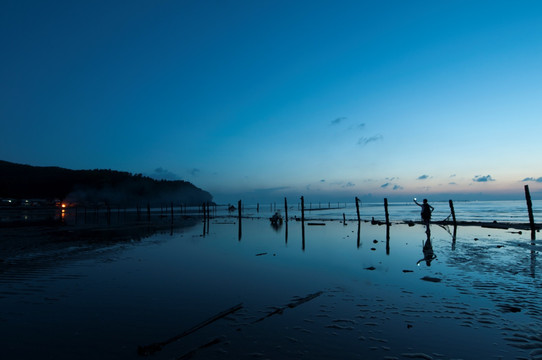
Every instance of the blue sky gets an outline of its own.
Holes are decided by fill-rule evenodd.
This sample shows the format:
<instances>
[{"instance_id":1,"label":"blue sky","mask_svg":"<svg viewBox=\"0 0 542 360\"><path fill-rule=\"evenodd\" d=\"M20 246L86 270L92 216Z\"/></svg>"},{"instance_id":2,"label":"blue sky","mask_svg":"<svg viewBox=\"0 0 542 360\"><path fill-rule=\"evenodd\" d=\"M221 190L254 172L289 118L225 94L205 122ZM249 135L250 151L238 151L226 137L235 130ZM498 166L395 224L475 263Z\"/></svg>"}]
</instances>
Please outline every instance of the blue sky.
<instances>
[{"instance_id":1,"label":"blue sky","mask_svg":"<svg viewBox=\"0 0 542 360\"><path fill-rule=\"evenodd\" d=\"M75 169L107 168L171 179L185 179L211 192L217 201L265 201L303 195L315 201L360 197L366 199L426 197L435 198L522 198L524 184L529 184L532 194L542 196L542 151L539 145L542 125L542 3L538 1L91 1L7 1L0 4L0 111L1 125L0 159L39 166L60 166Z\"/></svg>"}]
</instances>

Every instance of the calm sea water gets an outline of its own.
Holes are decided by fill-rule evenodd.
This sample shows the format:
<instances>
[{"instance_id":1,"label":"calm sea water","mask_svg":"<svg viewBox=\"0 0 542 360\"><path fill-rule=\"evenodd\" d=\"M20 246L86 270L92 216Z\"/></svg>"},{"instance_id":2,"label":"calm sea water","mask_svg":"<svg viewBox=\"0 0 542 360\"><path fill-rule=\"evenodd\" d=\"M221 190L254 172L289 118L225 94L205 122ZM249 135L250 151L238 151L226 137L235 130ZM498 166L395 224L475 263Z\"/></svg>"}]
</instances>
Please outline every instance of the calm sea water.
<instances>
[{"instance_id":1,"label":"calm sea water","mask_svg":"<svg viewBox=\"0 0 542 360\"><path fill-rule=\"evenodd\" d=\"M507 230L460 226L454 236L447 227L432 226L429 239L422 225L395 224L388 229L384 226L326 221L324 226L307 226L295 221L273 228L266 219L251 219L215 218L208 225L198 221L190 226L155 229L152 223L143 226L139 235L121 228L96 236L94 226L74 237L70 228L34 230L30 237L28 229L2 229L0 240L0 342L3 359L142 359L137 354L137 347L171 339L200 324L206 325L163 347L151 359L250 359L259 358L282 359L372 359L435 358L491 359L536 358L542 351L542 304L539 297L541 265L538 240L531 242L529 235ZM205 321L239 303L240 309L210 324ZM390 214L400 214L394 209L409 208L408 204L390 206Z\"/></svg>"},{"instance_id":2,"label":"calm sea water","mask_svg":"<svg viewBox=\"0 0 542 360\"><path fill-rule=\"evenodd\" d=\"M529 222L526 201L511 200L509 201L459 201L453 203L457 221L467 221L525 223ZM357 215L355 203L315 203L305 202L305 217L312 219L342 219L343 212L347 219L357 219ZM388 207L390 221L420 220L420 208L412 202L389 202ZM360 215L362 219L369 220L373 217L377 220L385 220L384 202L377 203L362 203L360 209ZM243 216L266 216L278 209L284 215L284 203L271 204L260 204L258 213L256 205L250 205L244 206ZM444 202L430 202L435 209L432 216L433 220L445 220L452 214L448 201ZM540 220L542 215L542 200L533 200L533 210L535 221ZM301 216L300 205L296 204L289 204L288 216ZM219 208L219 216L227 213L226 208ZM236 211L231 214L236 215Z\"/></svg>"}]
</instances>

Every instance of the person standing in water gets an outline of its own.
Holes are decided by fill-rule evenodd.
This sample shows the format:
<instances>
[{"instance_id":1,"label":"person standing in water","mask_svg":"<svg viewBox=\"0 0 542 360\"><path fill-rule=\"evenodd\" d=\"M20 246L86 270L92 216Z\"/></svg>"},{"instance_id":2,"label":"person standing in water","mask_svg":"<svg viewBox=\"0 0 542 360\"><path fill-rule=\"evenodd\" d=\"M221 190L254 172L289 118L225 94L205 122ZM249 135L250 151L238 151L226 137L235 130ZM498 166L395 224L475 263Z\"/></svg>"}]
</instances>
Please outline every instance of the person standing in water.
<instances>
[{"instance_id":1,"label":"person standing in water","mask_svg":"<svg viewBox=\"0 0 542 360\"><path fill-rule=\"evenodd\" d=\"M431 214L434 209L435 208L430 205L429 206L427 199L423 199L423 203L421 204L417 202L416 198L412 199L414 200L415 204L421 207L421 217L425 225L426 224L428 228L431 218Z\"/></svg>"}]
</instances>

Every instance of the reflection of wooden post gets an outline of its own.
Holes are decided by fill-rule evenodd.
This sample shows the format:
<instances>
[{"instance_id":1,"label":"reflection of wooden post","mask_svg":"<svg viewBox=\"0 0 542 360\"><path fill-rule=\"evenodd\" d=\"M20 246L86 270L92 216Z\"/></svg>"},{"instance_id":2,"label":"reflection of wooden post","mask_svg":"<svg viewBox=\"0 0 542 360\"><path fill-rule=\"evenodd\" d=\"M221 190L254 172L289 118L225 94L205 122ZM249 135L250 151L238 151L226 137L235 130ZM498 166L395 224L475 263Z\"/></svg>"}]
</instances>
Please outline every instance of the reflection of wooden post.
<instances>
[{"instance_id":1,"label":"reflection of wooden post","mask_svg":"<svg viewBox=\"0 0 542 360\"><path fill-rule=\"evenodd\" d=\"M240 199L238 202L238 240L240 241L242 236L242 232L241 215L241 209L242 203Z\"/></svg>"},{"instance_id":2,"label":"reflection of wooden post","mask_svg":"<svg viewBox=\"0 0 542 360\"><path fill-rule=\"evenodd\" d=\"M172 201L171 204L171 216L172 222L174 217L173 203Z\"/></svg>"},{"instance_id":3,"label":"reflection of wooden post","mask_svg":"<svg viewBox=\"0 0 542 360\"><path fill-rule=\"evenodd\" d=\"M150 220L151 212L150 207L150 203L147 203L147 214L148 220Z\"/></svg>"},{"instance_id":4,"label":"reflection of wooden post","mask_svg":"<svg viewBox=\"0 0 542 360\"><path fill-rule=\"evenodd\" d=\"M301 219L303 223L304 221L304 198L305 197L301 196Z\"/></svg>"},{"instance_id":5,"label":"reflection of wooden post","mask_svg":"<svg viewBox=\"0 0 542 360\"><path fill-rule=\"evenodd\" d=\"M454 207L453 202L450 198L449 203L449 204L451 211L452 217L454 226L456 226L456 219Z\"/></svg>"},{"instance_id":6,"label":"reflection of wooden post","mask_svg":"<svg viewBox=\"0 0 542 360\"><path fill-rule=\"evenodd\" d=\"M386 224L386 254L389 255L390 253L390 225L388 221Z\"/></svg>"},{"instance_id":7,"label":"reflection of wooden post","mask_svg":"<svg viewBox=\"0 0 542 360\"><path fill-rule=\"evenodd\" d=\"M302 221L302 250L305 251L305 232L304 221Z\"/></svg>"},{"instance_id":8,"label":"reflection of wooden post","mask_svg":"<svg viewBox=\"0 0 542 360\"><path fill-rule=\"evenodd\" d=\"M532 207L532 203L528 185L525 185L525 193L528 210L530 226L531 230L531 239L534 240L535 238L535 226L533 212Z\"/></svg>"},{"instance_id":9,"label":"reflection of wooden post","mask_svg":"<svg viewBox=\"0 0 542 360\"><path fill-rule=\"evenodd\" d=\"M284 200L285 216L285 220L287 223L288 219L288 210L287 199L285 196Z\"/></svg>"},{"instance_id":10,"label":"reflection of wooden post","mask_svg":"<svg viewBox=\"0 0 542 360\"><path fill-rule=\"evenodd\" d=\"M360 228L361 224L362 223L358 222L357 233L357 248L361 247L360 246Z\"/></svg>"},{"instance_id":11,"label":"reflection of wooden post","mask_svg":"<svg viewBox=\"0 0 542 360\"><path fill-rule=\"evenodd\" d=\"M360 222L360 218L359 201L360 201L358 197L356 197L355 200L356 206L357 216L358 222Z\"/></svg>"},{"instance_id":12,"label":"reflection of wooden post","mask_svg":"<svg viewBox=\"0 0 542 360\"><path fill-rule=\"evenodd\" d=\"M259 203L257 203L257 211L259 214Z\"/></svg>"},{"instance_id":13,"label":"reflection of wooden post","mask_svg":"<svg viewBox=\"0 0 542 360\"><path fill-rule=\"evenodd\" d=\"M388 207L388 203L387 198L384 198L384 202L385 212L386 225L389 226L389 218Z\"/></svg>"}]
</instances>

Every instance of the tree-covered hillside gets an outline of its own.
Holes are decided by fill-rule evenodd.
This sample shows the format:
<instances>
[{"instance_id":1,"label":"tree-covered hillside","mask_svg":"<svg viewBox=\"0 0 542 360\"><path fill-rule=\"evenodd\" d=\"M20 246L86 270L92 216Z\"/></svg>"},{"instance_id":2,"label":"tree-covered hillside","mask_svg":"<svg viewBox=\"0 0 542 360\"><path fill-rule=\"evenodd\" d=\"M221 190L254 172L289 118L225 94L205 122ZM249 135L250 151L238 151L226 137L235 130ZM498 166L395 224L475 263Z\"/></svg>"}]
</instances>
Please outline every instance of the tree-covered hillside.
<instances>
[{"instance_id":1,"label":"tree-covered hillside","mask_svg":"<svg viewBox=\"0 0 542 360\"><path fill-rule=\"evenodd\" d=\"M137 174L110 170L73 170L57 167L41 167L18 164L0 160L0 198L29 199L56 199L84 204L101 204L122 205L155 204L168 203L194 205L212 201L212 195L188 182L184 181L173 181L157 180Z\"/></svg>"}]
</instances>

